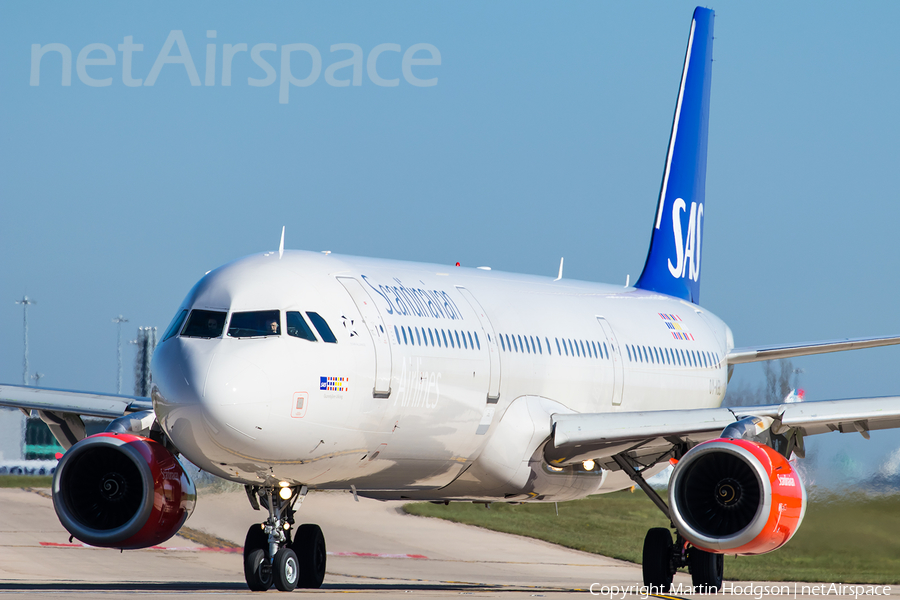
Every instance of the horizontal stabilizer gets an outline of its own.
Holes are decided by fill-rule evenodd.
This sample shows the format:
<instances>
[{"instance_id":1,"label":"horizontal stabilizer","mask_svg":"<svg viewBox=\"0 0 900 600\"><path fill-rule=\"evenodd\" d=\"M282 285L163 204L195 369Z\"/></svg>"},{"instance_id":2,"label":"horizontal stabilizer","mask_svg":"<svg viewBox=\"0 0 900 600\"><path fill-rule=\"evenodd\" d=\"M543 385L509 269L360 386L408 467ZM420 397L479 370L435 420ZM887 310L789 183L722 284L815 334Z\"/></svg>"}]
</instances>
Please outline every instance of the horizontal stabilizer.
<instances>
[{"instance_id":1,"label":"horizontal stabilizer","mask_svg":"<svg viewBox=\"0 0 900 600\"><path fill-rule=\"evenodd\" d=\"M736 364L790 358L794 357L876 347L900 344L900 336L853 338L793 344L772 345L736 348L729 352L726 358L728 364Z\"/></svg>"}]
</instances>

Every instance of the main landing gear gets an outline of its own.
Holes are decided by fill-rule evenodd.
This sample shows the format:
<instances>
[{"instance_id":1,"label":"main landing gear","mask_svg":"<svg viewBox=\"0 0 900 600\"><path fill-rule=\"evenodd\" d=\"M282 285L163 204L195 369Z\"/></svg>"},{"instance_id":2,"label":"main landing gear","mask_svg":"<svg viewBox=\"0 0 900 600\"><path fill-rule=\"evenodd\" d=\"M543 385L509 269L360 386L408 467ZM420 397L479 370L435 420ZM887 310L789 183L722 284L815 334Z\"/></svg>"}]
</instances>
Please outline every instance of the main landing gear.
<instances>
[{"instance_id":1,"label":"main landing gear","mask_svg":"<svg viewBox=\"0 0 900 600\"><path fill-rule=\"evenodd\" d=\"M722 588L723 578L724 555L708 552L692 546L677 532L674 543L668 528L652 528L647 533L644 540L642 558L642 567L644 586L653 586L651 593L659 594L669 592L675 573L679 568L687 567L691 575L694 588L699 588L705 593L712 593ZM616 462L671 521L668 507L655 491L646 483L640 471L636 471L627 457L621 454L613 457Z\"/></svg>"},{"instance_id":2,"label":"main landing gear","mask_svg":"<svg viewBox=\"0 0 900 600\"><path fill-rule=\"evenodd\" d=\"M245 580L252 591L265 591L274 585L279 591L291 591L297 588L319 588L324 580L326 564L326 549L324 535L317 524L301 524L291 536L294 523L294 505L306 496L307 486L274 488L270 487L263 488L249 485L244 488L255 511L262 506L268 510L269 516L265 522L251 526L245 539L243 555Z\"/></svg>"},{"instance_id":3,"label":"main landing gear","mask_svg":"<svg viewBox=\"0 0 900 600\"><path fill-rule=\"evenodd\" d=\"M645 586L652 586L656 589L651 593L664 593L669 591L675 573L679 568L687 567L692 577L692 585L706 593L721 589L723 580L724 555L707 552L689 545L678 533L673 545L672 535L667 528L651 528L644 539L642 559L643 578Z\"/></svg>"}]
</instances>

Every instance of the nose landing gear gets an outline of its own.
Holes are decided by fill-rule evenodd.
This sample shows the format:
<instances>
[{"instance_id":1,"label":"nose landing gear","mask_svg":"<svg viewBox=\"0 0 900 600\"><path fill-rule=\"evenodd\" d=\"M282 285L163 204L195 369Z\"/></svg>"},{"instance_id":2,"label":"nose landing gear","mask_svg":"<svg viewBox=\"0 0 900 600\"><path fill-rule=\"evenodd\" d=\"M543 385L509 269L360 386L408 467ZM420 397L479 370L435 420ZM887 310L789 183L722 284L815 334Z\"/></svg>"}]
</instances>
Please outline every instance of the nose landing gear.
<instances>
[{"instance_id":1,"label":"nose landing gear","mask_svg":"<svg viewBox=\"0 0 900 600\"><path fill-rule=\"evenodd\" d=\"M268 519L263 523L252 525L246 535L244 547L244 569L245 579L251 591L265 591L274 585L279 591L293 591L296 587L307 588L319 588L324 580L327 555L324 536L318 525L304 524L298 527L292 540L291 530L294 524L295 503L302 501L308 491L306 486L286 487L281 488L248 486L244 488L255 511L265 506L269 513Z\"/></svg>"}]
</instances>

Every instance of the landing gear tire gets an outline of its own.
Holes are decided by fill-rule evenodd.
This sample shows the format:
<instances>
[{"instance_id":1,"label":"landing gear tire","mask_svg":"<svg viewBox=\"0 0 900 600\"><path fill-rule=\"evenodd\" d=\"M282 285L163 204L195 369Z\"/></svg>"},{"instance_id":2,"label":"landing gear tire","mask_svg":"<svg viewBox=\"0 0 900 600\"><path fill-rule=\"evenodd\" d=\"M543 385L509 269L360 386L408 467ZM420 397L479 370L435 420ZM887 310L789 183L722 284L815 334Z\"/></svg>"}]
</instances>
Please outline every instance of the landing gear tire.
<instances>
[{"instance_id":1,"label":"landing gear tire","mask_svg":"<svg viewBox=\"0 0 900 600\"><path fill-rule=\"evenodd\" d=\"M243 550L244 557L246 558L251 551L259 549L264 550L268 548L268 536L265 532L261 524L255 524L250 526L246 535Z\"/></svg>"},{"instance_id":2,"label":"landing gear tire","mask_svg":"<svg viewBox=\"0 0 900 600\"><path fill-rule=\"evenodd\" d=\"M293 591L297 586L300 573L300 569L297 555L291 548L285 547L277 551L272 567L275 586L279 591Z\"/></svg>"},{"instance_id":3,"label":"landing gear tire","mask_svg":"<svg viewBox=\"0 0 900 600\"><path fill-rule=\"evenodd\" d=\"M699 586L708 586L709 590L704 590L703 593L713 592L722 588L723 578L724 555L711 553L692 547L689 551L689 568L692 578L692 583L695 588Z\"/></svg>"},{"instance_id":4,"label":"landing gear tire","mask_svg":"<svg viewBox=\"0 0 900 600\"><path fill-rule=\"evenodd\" d=\"M272 566L267 558L264 549L254 549L248 552L245 547L244 569L245 579L247 584L251 591L266 591L272 586L273 580Z\"/></svg>"},{"instance_id":5,"label":"landing gear tire","mask_svg":"<svg viewBox=\"0 0 900 600\"><path fill-rule=\"evenodd\" d=\"M296 529L292 546L298 557L300 566L299 588L320 588L325 576L327 555L324 535L318 525L312 524L304 524Z\"/></svg>"},{"instance_id":6,"label":"landing gear tire","mask_svg":"<svg viewBox=\"0 0 900 600\"><path fill-rule=\"evenodd\" d=\"M646 534L643 545L642 564L643 579L645 586L653 586L658 590L650 593L664 593L668 592L673 580L674 573L672 567L673 545L672 536L668 529L662 528L652 528Z\"/></svg>"}]
</instances>

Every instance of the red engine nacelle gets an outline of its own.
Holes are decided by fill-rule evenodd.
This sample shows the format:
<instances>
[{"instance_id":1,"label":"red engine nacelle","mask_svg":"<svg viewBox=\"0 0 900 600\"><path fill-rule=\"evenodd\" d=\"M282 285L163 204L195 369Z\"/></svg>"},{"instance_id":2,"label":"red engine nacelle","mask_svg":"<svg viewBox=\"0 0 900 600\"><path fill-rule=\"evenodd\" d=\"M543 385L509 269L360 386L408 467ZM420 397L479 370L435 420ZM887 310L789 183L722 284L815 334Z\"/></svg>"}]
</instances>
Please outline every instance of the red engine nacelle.
<instances>
[{"instance_id":1,"label":"red engine nacelle","mask_svg":"<svg viewBox=\"0 0 900 600\"><path fill-rule=\"evenodd\" d=\"M82 440L70 448L58 464L53 481L53 504L62 525L76 538L89 545L125 549L145 548L164 542L176 533L193 511L196 500L195 486L176 458L160 444L150 439L130 434L101 433Z\"/></svg>"},{"instance_id":2,"label":"red engine nacelle","mask_svg":"<svg viewBox=\"0 0 900 600\"><path fill-rule=\"evenodd\" d=\"M721 438L697 445L678 462L670 480L669 493L671 517L678 531L694 546L714 553L751 555L769 552L785 544L793 535L802 521L806 506L806 492L801 479L784 456L768 446L747 440Z\"/></svg>"}]
</instances>

